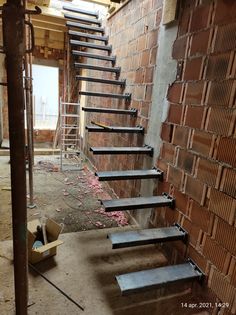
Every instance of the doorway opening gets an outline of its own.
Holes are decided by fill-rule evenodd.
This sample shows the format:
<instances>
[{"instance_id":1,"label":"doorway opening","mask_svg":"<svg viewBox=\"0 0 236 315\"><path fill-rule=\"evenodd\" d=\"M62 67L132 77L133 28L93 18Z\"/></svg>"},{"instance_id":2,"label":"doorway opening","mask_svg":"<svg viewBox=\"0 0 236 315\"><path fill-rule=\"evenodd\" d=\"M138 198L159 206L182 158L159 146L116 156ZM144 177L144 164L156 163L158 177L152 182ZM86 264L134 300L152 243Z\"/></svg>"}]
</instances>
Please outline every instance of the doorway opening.
<instances>
[{"instance_id":1,"label":"doorway opening","mask_svg":"<svg viewBox=\"0 0 236 315\"><path fill-rule=\"evenodd\" d=\"M32 67L33 80L33 84L34 104L34 129L43 130L55 130L57 125L58 116L59 108L59 68L55 67L40 65L35 65L35 63Z\"/></svg>"}]
</instances>

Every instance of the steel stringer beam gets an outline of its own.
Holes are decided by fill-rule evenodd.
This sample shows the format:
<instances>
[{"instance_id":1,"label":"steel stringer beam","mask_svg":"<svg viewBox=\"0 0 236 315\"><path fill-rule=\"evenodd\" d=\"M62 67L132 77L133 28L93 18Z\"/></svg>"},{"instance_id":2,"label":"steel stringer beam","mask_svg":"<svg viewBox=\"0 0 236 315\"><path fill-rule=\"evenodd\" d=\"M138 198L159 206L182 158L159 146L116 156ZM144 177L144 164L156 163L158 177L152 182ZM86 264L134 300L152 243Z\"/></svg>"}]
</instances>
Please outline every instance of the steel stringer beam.
<instances>
[{"instance_id":1,"label":"steel stringer beam","mask_svg":"<svg viewBox=\"0 0 236 315\"><path fill-rule=\"evenodd\" d=\"M25 40L24 31L25 27L24 20L24 8L20 0L9 0L2 6L3 32L3 38L4 50L6 54L7 85L8 95L9 129L10 147L11 175L11 180L12 216L13 238L14 268L15 294L15 306L17 315L23 315L27 314L28 282L27 255L27 220L26 181L25 150L24 110L25 105L24 101L23 84L23 57L25 53Z\"/></svg>"}]
</instances>

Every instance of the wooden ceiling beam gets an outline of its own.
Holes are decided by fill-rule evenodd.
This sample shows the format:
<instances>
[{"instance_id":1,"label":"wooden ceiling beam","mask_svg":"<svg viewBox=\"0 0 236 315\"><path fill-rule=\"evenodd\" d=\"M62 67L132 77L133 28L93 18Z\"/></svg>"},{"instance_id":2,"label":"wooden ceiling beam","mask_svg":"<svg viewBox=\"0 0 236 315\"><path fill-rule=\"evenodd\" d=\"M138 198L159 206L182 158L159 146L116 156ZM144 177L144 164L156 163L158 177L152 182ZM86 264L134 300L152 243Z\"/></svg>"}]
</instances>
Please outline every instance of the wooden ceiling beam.
<instances>
[{"instance_id":1,"label":"wooden ceiling beam","mask_svg":"<svg viewBox=\"0 0 236 315\"><path fill-rule=\"evenodd\" d=\"M111 1L109 0L83 0L81 1L89 2L101 5L108 7L111 3Z\"/></svg>"},{"instance_id":2,"label":"wooden ceiling beam","mask_svg":"<svg viewBox=\"0 0 236 315\"><path fill-rule=\"evenodd\" d=\"M32 14L31 19L33 22L35 21L43 23L45 23L57 26L65 26L66 22L64 18L63 19L55 17L43 15L33 15Z\"/></svg>"},{"instance_id":3,"label":"wooden ceiling beam","mask_svg":"<svg viewBox=\"0 0 236 315\"><path fill-rule=\"evenodd\" d=\"M46 30L56 32L66 32L67 30L66 26L61 25L57 25L49 23L48 23L41 21L33 21L35 20L32 21L35 28L38 29Z\"/></svg>"}]
</instances>

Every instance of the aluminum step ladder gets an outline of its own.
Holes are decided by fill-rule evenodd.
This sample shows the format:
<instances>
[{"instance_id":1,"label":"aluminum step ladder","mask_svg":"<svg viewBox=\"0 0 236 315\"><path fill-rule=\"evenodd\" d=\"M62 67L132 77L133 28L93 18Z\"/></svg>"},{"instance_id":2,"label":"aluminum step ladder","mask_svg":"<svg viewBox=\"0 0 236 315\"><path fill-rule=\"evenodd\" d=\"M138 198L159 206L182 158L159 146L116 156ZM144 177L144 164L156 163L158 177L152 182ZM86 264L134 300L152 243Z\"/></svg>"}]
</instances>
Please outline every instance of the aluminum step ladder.
<instances>
[{"instance_id":1,"label":"aluminum step ladder","mask_svg":"<svg viewBox=\"0 0 236 315\"><path fill-rule=\"evenodd\" d=\"M60 100L60 165L61 171L74 170L81 170L81 142L80 121L80 104L78 103L62 102L64 101Z\"/></svg>"}]
</instances>

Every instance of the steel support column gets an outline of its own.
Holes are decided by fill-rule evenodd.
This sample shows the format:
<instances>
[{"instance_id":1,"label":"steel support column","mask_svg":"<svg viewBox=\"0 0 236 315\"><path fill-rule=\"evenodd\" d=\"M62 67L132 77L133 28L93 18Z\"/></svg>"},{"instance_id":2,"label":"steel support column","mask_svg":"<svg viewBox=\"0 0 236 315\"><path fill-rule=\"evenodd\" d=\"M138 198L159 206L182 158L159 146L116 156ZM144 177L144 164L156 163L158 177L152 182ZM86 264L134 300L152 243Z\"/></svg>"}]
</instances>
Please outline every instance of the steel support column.
<instances>
[{"instance_id":1,"label":"steel support column","mask_svg":"<svg viewBox=\"0 0 236 315\"><path fill-rule=\"evenodd\" d=\"M7 0L3 7L2 17L3 21L3 35L4 47L6 55L6 63L8 90L9 131L10 145L11 176L12 194L12 214L13 236L14 264L15 295L16 315L27 315L28 285L27 254L27 219L26 184L25 149L24 102L23 79L23 57L25 53L24 22L24 8L19 0Z\"/></svg>"}]
</instances>

